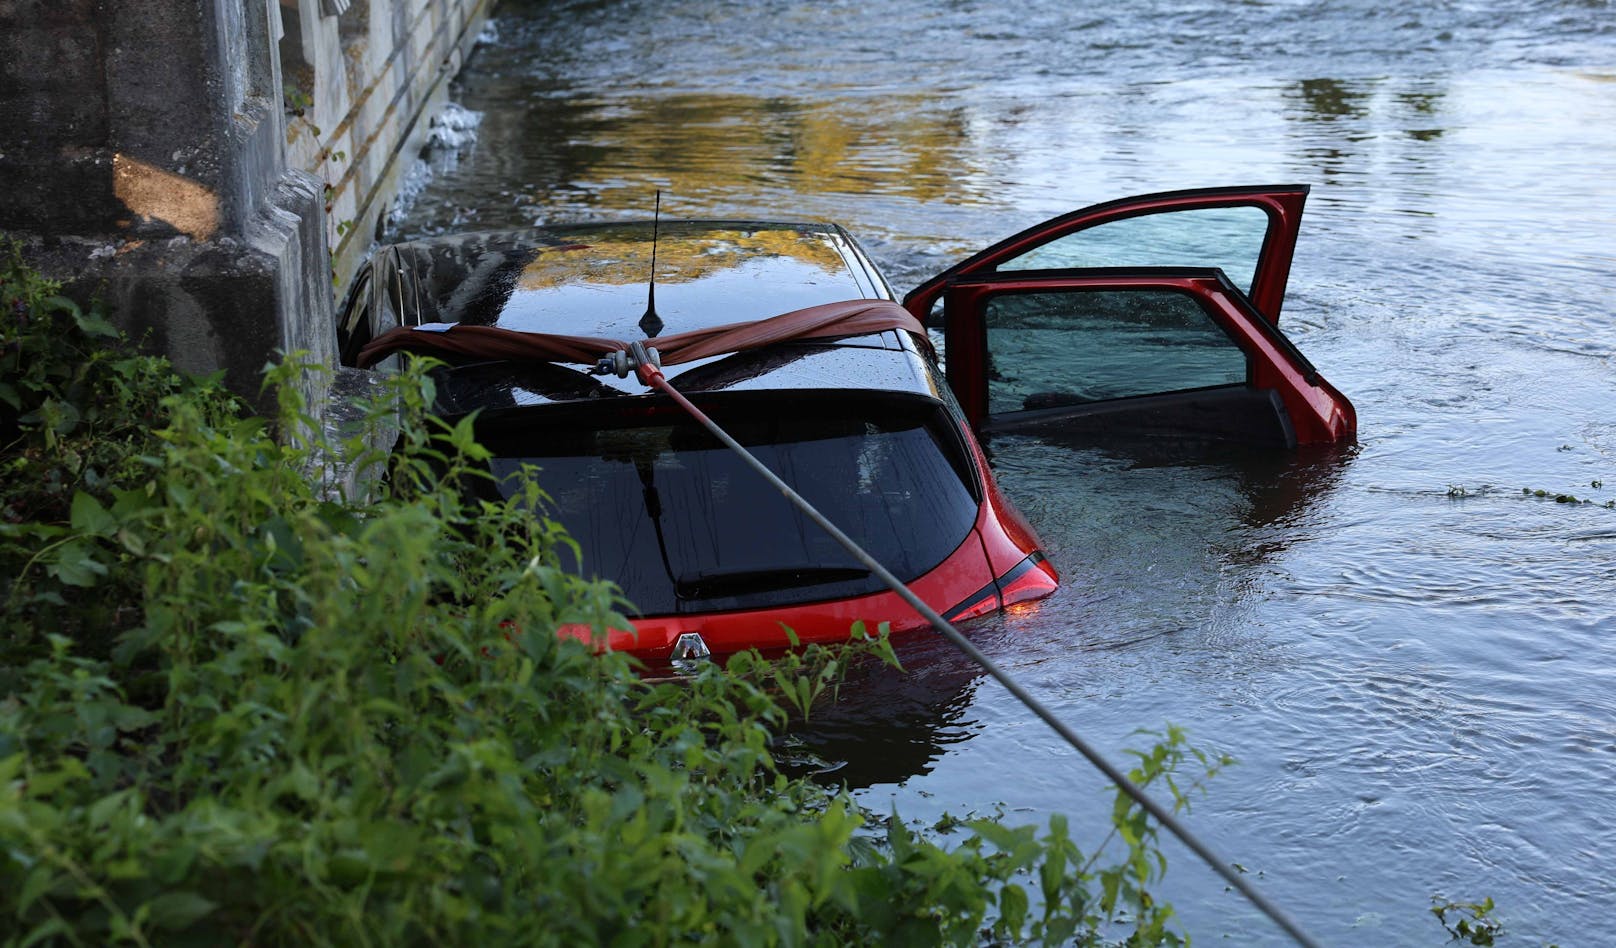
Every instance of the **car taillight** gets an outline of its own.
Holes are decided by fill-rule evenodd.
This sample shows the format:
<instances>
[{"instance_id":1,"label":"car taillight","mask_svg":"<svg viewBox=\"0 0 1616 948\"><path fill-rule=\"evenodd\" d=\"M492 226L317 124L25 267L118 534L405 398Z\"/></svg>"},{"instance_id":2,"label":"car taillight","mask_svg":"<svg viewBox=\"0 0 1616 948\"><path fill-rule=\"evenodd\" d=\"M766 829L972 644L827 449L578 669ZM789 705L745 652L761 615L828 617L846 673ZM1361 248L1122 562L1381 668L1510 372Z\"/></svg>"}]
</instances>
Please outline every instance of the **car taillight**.
<instances>
[{"instance_id":1,"label":"car taillight","mask_svg":"<svg viewBox=\"0 0 1616 948\"><path fill-rule=\"evenodd\" d=\"M1048 560L1038 556L1032 563L1030 568L1012 570L1007 580L1001 582L1001 596L1005 607L1046 597L1058 588L1058 580L1053 567Z\"/></svg>"}]
</instances>

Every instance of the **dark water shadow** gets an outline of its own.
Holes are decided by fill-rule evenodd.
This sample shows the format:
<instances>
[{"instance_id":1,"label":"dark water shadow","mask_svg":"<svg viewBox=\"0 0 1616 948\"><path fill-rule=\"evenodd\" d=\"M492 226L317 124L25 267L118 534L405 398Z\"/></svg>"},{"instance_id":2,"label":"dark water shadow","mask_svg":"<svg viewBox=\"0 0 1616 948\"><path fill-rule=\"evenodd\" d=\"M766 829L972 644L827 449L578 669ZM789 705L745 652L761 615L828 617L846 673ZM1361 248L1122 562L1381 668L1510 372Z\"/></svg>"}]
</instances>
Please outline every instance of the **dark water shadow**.
<instances>
[{"instance_id":1,"label":"dark water shadow","mask_svg":"<svg viewBox=\"0 0 1616 948\"><path fill-rule=\"evenodd\" d=\"M1071 470L1098 469L1109 481L1129 472L1150 472L1154 477L1136 477L1141 492L1159 493L1175 471L1183 474L1185 483L1212 483L1226 487L1239 503L1226 506L1238 511L1238 522L1253 528L1294 520L1333 492L1359 449L1355 444L1303 445L1292 449L1261 447L1225 442L1149 437L1130 438L1112 433L1101 435L1078 433L1040 433L1034 440L1023 436L984 437L983 449L997 472L996 460L1008 450L1019 450L1029 441L1058 450ZM1042 532L1053 525L1034 523Z\"/></svg>"},{"instance_id":2,"label":"dark water shadow","mask_svg":"<svg viewBox=\"0 0 1616 948\"><path fill-rule=\"evenodd\" d=\"M786 762L809 768L820 782L853 790L886 783L900 783L913 776L926 774L949 747L968 740L976 730L969 714L983 672L946 641L925 631L905 636L893 643L903 670L891 668L872 660L855 663L836 700L816 709L809 721L793 728L790 735L793 750L782 755Z\"/></svg>"}]
</instances>

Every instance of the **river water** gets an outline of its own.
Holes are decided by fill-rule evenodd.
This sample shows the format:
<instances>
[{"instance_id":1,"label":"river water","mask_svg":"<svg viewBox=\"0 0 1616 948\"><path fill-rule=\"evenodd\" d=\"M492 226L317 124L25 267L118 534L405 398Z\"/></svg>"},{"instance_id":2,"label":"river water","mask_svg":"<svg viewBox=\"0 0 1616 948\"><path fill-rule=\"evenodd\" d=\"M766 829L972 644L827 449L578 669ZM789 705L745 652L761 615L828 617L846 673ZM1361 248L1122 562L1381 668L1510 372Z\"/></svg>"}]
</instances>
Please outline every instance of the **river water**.
<instances>
[{"instance_id":1,"label":"river water","mask_svg":"<svg viewBox=\"0 0 1616 948\"><path fill-rule=\"evenodd\" d=\"M1348 451L1178 456L1000 438L991 445L1000 481L1041 533L1065 583L1051 600L971 628L973 639L1117 762L1139 727L1185 726L1194 744L1239 758L1195 802L1190 824L1327 944L1440 944L1446 937L1427 912L1432 896L1496 900L1513 944L1600 944L1616 888L1616 508L1616 351L1616 8L1604 0L1390 3L1373 0L1144 0L1092 10L1061 0L785 2L506 0L453 95L483 116L475 144L435 154L434 174L395 227L395 236L599 218L644 217L659 187L666 215L835 219L859 235L900 293L979 246L1057 213L1117 196L1182 187L1297 182L1313 184L1282 325L1360 411L1360 444ZM1101 779L1006 694L945 649L918 642L906 650L912 675L861 680L850 703L804 736L871 808L925 820L1001 806L1018 823L1065 811L1092 838L1109 814ZM1280 934L1174 845L1163 890L1195 939L1278 944ZM1523 493L1523 487L1594 500L1572 505Z\"/></svg>"}]
</instances>

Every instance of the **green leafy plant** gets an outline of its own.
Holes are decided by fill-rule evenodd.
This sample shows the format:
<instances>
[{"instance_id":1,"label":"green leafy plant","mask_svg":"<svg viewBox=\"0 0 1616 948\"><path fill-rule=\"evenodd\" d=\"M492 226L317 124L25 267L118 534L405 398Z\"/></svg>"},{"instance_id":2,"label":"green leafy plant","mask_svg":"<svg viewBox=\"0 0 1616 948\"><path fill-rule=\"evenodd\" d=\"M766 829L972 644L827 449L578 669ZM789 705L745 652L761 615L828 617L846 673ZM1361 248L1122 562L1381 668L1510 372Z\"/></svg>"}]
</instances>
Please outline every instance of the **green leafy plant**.
<instances>
[{"instance_id":1,"label":"green leafy plant","mask_svg":"<svg viewBox=\"0 0 1616 948\"><path fill-rule=\"evenodd\" d=\"M19 245L0 236L0 489L0 595L8 635L0 645L0 669L13 668L13 649L40 645L36 630L55 629L75 637L82 647L101 648L133 617L133 575L116 569L122 542L139 543L133 535L121 533L97 513L109 508L122 512L137 502L129 491L149 480L152 453L161 445L156 433L171 421L169 398L182 397L197 414L210 418L238 417L244 406L213 379L195 379L178 374L165 359L143 354L123 341L99 304L84 308L61 294L60 284L24 266Z\"/></svg>"},{"instance_id":2,"label":"green leafy plant","mask_svg":"<svg viewBox=\"0 0 1616 948\"><path fill-rule=\"evenodd\" d=\"M288 83L283 86L283 107L286 114L291 116L302 117L313 106L312 98L307 92L295 85Z\"/></svg>"},{"instance_id":3,"label":"green leafy plant","mask_svg":"<svg viewBox=\"0 0 1616 948\"><path fill-rule=\"evenodd\" d=\"M1492 946L1504 932L1503 923L1491 915L1495 907L1490 897L1478 902L1451 901L1435 895L1431 911L1450 936L1450 942L1461 942L1479 946Z\"/></svg>"}]
</instances>

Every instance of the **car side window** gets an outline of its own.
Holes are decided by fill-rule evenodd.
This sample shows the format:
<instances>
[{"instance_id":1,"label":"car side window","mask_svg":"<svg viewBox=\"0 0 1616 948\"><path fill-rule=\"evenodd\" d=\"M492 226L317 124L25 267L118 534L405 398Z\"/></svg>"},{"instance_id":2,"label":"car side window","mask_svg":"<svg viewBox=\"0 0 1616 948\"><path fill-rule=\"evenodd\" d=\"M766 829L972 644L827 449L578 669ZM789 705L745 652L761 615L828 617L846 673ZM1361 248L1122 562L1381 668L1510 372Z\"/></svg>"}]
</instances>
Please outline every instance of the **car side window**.
<instances>
[{"instance_id":1,"label":"car side window","mask_svg":"<svg viewBox=\"0 0 1616 948\"><path fill-rule=\"evenodd\" d=\"M1063 289L1055 291L1001 293L988 300L984 312L987 352L991 354L987 382L989 415L1244 383L1248 376L1247 357L1192 296L1177 291L1156 289L1118 290Z\"/></svg>"},{"instance_id":2,"label":"car side window","mask_svg":"<svg viewBox=\"0 0 1616 948\"><path fill-rule=\"evenodd\" d=\"M1113 220L1059 237L996 266L999 272L1026 270L1105 267L1219 267L1242 292L1250 293L1269 224L1268 214L1258 206L1243 206L1182 209Z\"/></svg>"}]
</instances>

